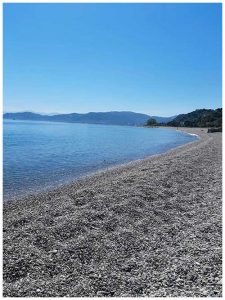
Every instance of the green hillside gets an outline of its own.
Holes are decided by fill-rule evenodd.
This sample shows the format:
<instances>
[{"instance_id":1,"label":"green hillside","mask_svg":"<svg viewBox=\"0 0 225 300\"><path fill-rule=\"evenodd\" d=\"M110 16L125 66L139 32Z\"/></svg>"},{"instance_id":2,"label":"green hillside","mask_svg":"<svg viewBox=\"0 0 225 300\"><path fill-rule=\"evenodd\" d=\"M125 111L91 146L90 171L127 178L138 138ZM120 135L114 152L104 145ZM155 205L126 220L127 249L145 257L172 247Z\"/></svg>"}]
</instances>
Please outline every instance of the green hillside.
<instances>
[{"instance_id":1,"label":"green hillside","mask_svg":"<svg viewBox=\"0 0 225 300\"><path fill-rule=\"evenodd\" d=\"M185 114L178 115L175 119L170 122L167 123L168 126L185 127L222 127L222 108L219 108L214 110L210 109L198 109L192 112Z\"/></svg>"}]
</instances>

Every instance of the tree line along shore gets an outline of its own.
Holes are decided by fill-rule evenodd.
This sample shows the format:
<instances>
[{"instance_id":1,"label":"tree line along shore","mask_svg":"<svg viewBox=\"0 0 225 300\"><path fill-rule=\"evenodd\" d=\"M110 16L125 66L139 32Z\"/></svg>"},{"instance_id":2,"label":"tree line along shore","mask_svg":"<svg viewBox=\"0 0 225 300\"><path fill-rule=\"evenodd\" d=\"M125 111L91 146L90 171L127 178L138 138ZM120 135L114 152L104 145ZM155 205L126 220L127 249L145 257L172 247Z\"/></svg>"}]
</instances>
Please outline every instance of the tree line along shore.
<instances>
[{"instance_id":1,"label":"tree line along shore","mask_svg":"<svg viewBox=\"0 0 225 300\"><path fill-rule=\"evenodd\" d=\"M153 118L150 118L145 124L145 126L161 126L182 127L205 127L210 128L209 132L222 132L222 108L219 108L214 110L210 109L198 109L194 111L187 114L181 114L175 117L173 120L166 123L157 122L157 120Z\"/></svg>"}]
</instances>

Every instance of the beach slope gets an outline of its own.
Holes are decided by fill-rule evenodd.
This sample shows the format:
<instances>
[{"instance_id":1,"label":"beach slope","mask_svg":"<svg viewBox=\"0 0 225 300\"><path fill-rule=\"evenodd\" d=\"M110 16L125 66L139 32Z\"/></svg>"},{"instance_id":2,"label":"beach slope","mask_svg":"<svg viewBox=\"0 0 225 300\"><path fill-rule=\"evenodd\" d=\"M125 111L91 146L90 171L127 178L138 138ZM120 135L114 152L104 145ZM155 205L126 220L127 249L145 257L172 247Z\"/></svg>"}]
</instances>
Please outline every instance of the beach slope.
<instances>
[{"instance_id":1,"label":"beach slope","mask_svg":"<svg viewBox=\"0 0 225 300\"><path fill-rule=\"evenodd\" d=\"M20 200L5 203L3 208L4 216L4 296L18 297L91 296L180 296L196 297L203 296L222 296L222 137L221 133L208 134L205 129L183 129L188 132L200 135L200 140L162 154L108 170L64 186L53 191L40 194Z\"/></svg>"}]
</instances>

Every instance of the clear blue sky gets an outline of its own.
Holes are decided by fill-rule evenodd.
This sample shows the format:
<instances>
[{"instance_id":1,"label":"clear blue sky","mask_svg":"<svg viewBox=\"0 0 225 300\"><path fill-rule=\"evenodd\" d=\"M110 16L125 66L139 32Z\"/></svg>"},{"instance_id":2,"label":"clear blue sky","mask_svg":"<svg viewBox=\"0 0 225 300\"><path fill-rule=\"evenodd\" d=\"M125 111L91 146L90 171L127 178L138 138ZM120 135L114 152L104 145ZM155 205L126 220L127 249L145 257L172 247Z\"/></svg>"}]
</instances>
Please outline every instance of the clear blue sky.
<instances>
[{"instance_id":1,"label":"clear blue sky","mask_svg":"<svg viewBox=\"0 0 225 300\"><path fill-rule=\"evenodd\" d=\"M78 112L124 110L146 113L152 115L168 116L192 111L198 108L216 108L222 106L221 91L222 87L221 42L222 4L74 4L31 4L4 4L4 84L4 111L32 111L49 113L56 112L61 113Z\"/></svg>"}]
</instances>

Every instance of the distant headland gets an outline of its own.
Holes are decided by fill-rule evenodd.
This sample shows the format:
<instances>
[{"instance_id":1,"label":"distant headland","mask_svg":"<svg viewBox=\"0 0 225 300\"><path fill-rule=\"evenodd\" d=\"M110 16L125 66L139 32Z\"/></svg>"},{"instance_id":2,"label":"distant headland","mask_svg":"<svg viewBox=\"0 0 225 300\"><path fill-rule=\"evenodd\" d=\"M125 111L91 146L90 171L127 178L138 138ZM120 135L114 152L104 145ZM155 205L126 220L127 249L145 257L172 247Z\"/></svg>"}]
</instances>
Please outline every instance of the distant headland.
<instances>
[{"instance_id":1,"label":"distant headland","mask_svg":"<svg viewBox=\"0 0 225 300\"><path fill-rule=\"evenodd\" d=\"M127 125L136 126L145 124L150 118L154 118L158 123L166 123L172 121L176 116L169 117L165 117L151 116L146 114L138 113L127 111L112 111L108 112L91 112L82 114L78 113L63 114L47 115L30 112L6 113L2 116L5 119L24 120L43 121L63 122L72 123L85 123L94 124L115 125Z\"/></svg>"}]
</instances>

